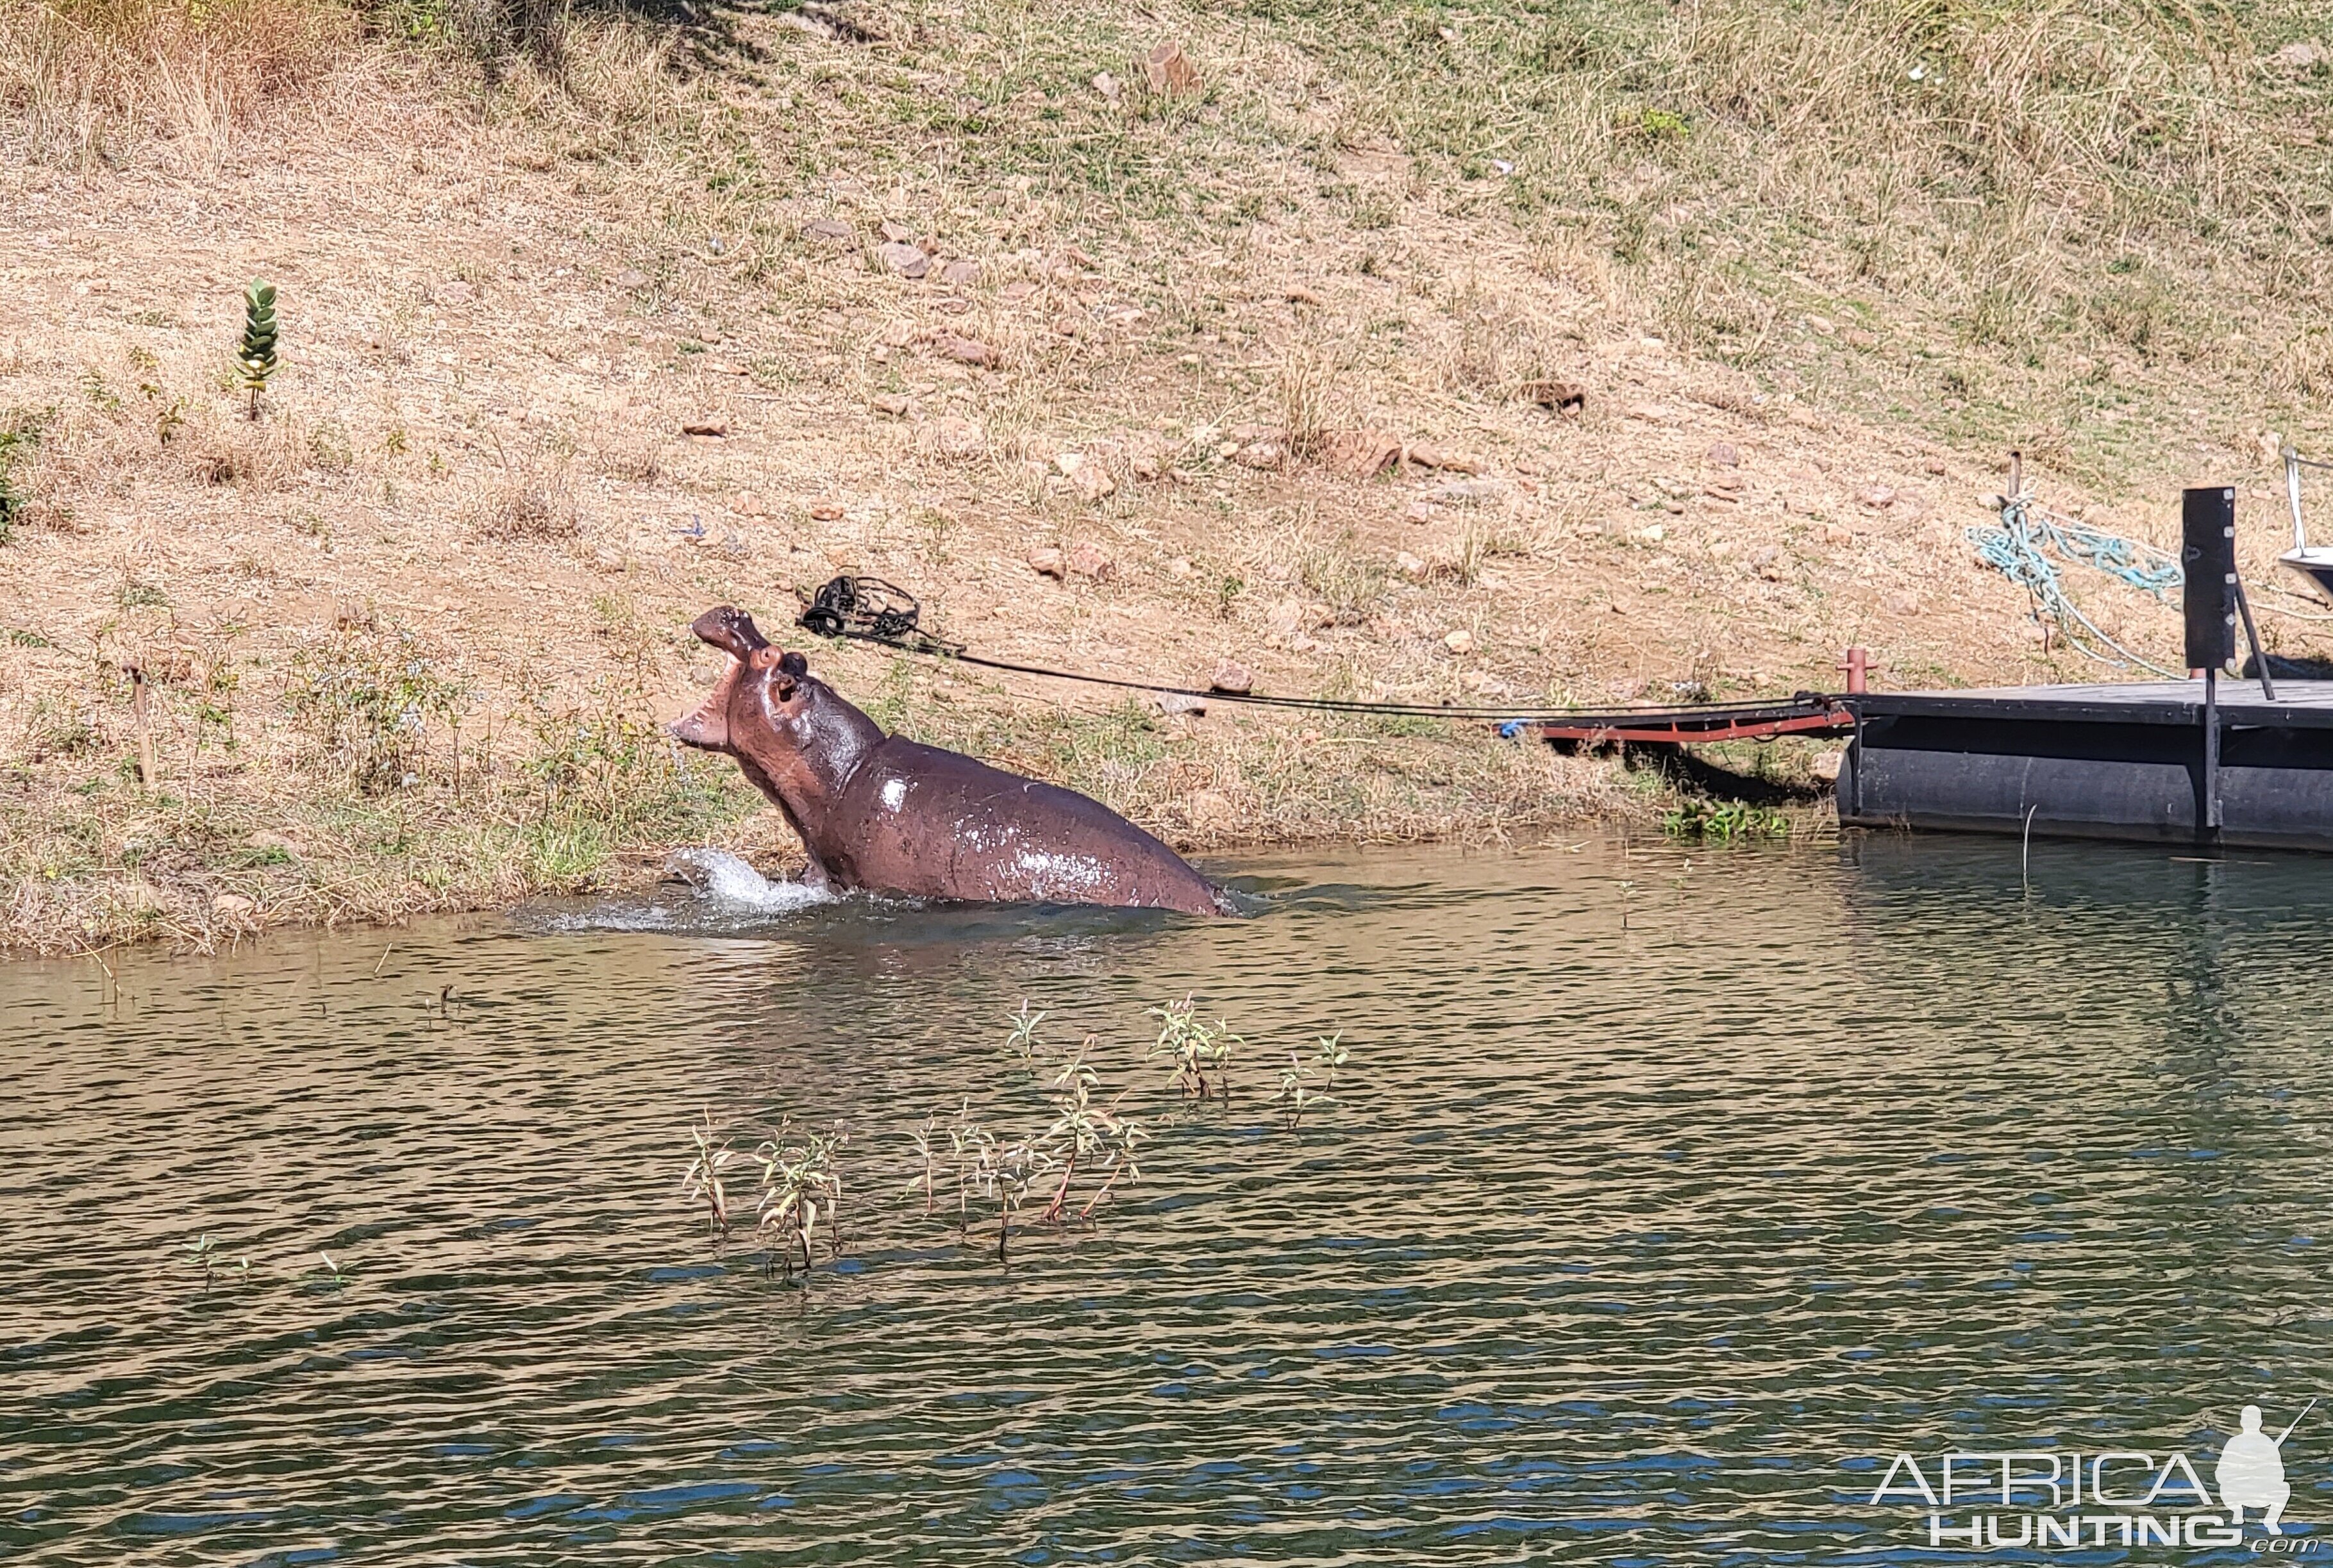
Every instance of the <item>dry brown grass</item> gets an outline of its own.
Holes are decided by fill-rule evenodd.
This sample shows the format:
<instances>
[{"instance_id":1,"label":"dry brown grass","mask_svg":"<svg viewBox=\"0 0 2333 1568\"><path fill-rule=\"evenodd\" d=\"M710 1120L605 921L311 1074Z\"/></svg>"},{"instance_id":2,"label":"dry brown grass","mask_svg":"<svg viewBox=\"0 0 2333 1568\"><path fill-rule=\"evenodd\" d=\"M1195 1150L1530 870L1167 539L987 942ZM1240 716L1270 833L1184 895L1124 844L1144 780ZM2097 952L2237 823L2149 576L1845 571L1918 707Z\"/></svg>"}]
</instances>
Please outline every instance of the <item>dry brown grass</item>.
<instances>
[{"instance_id":1,"label":"dry brown grass","mask_svg":"<svg viewBox=\"0 0 2333 1568\"><path fill-rule=\"evenodd\" d=\"M259 121L270 107L319 82L350 46L357 33L350 12L322 0L211 0L198 7L167 0L11 0L0 8L0 96L25 156L86 167L128 156L140 139L158 139L197 165L216 166L238 131Z\"/></svg>"},{"instance_id":2,"label":"dry brown grass","mask_svg":"<svg viewBox=\"0 0 2333 1568\"><path fill-rule=\"evenodd\" d=\"M1178 24L1205 90L1171 101L1091 88L1156 41L1150 11L981 0L832 38L743 13L697 32L562 16L514 32L485 12L422 43L356 44L330 12L283 11L288 45L240 55L178 14L0 1L1 169L16 195L0 266L31 307L0 323L0 413L25 501L0 567L0 865L13 942L232 935L254 919L377 918L603 882L680 835L776 851L780 836L717 765L674 766L652 724L700 694L707 663L681 629L709 601L741 601L782 626L799 590L848 569L911 584L939 630L1002 658L1185 685L1238 658L1272 691L1531 705L1826 686L1842 644L1870 643L1895 684L2091 675L2032 642L2021 597L1970 563L1961 534L2011 439L2052 494L2127 532L2165 536L2188 469L2225 465L2270 505L2261 434L2333 434L2320 246L2328 85L2209 20L2130 5L1608 0L1438 16L1371 1ZM1187 844L1481 832L1642 808L1641 782L1458 727L1155 715L820 647L817 668L885 722L1092 791ZM244 280L283 285L285 367L254 426L219 382ZM1481 467L1351 479L1325 462L1245 462L1260 431L1305 451L1368 425ZM152 687L162 785L139 787L124 667L187 671ZM2176 642L2168 611L2105 589L2093 606L2141 644ZM1055 583L1024 564L1037 544L1098 546L1109 573ZM934 245L935 276L910 283L875 264L885 224ZM1586 390L1576 418L1518 395L1541 378ZM1076 451L1113 476L1109 495L1081 493L1055 460Z\"/></svg>"}]
</instances>

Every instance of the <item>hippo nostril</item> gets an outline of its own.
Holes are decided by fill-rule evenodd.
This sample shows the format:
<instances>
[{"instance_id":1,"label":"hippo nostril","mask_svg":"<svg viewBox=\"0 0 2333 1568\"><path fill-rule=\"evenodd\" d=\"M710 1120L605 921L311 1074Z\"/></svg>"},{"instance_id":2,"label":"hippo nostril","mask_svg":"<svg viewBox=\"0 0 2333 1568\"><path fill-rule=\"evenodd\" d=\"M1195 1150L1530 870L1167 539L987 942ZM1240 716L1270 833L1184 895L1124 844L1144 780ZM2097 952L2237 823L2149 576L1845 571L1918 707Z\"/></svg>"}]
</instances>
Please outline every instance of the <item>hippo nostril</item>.
<instances>
[{"instance_id":1,"label":"hippo nostril","mask_svg":"<svg viewBox=\"0 0 2333 1568\"><path fill-rule=\"evenodd\" d=\"M759 631L749 613L731 606L720 606L706 611L693 623L692 630L700 640L741 659L772 645Z\"/></svg>"}]
</instances>

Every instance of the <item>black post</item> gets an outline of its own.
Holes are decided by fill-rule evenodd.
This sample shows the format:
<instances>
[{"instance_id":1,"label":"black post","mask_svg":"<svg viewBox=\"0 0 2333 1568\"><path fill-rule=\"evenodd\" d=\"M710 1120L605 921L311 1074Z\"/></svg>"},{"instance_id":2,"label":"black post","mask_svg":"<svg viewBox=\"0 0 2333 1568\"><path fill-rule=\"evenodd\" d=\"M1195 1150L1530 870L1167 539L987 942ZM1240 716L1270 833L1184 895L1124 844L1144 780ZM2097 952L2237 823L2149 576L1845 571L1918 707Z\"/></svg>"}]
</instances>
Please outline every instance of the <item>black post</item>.
<instances>
[{"instance_id":1,"label":"black post","mask_svg":"<svg viewBox=\"0 0 2333 1568\"><path fill-rule=\"evenodd\" d=\"M2207 666L2204 670L2203 742L2203 808L2197 833L2198 842L2215 842L2221 826L2221 806L2219 783L2220 737L2216 709L2216 669Z\"/></svg>"},{"instance_id":2,"label":"black post","mask_svg":"<svg viewBox=\"0 0 2333 1568\"><path fill-rule=\"evenodd\" d=\"M2194 831L2199 843L2216 840L2221 824L2219 724L2216 708L2216 673L2234 658L2239 586L2234 554L2234 490L2231 486L2188 488L2183 495L2183 543L2184 648L2187 668L2203 671L2203 759Z\"/></svg>"}]
</instances>

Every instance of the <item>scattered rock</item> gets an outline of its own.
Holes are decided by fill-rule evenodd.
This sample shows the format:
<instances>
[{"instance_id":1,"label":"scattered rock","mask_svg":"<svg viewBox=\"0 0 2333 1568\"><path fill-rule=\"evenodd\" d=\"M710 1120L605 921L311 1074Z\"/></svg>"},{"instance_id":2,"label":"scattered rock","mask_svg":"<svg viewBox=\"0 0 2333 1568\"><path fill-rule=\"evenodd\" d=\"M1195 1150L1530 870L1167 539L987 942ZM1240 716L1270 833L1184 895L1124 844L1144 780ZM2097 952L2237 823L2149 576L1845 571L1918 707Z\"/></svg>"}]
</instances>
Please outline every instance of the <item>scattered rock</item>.
<instances>
[{"instance_id":1,"label":"scattered rock","mask_svg":"<svg viewBox=\"0 0 2333 1568\"><path fill-rule=\"evenodd\" d=\"M1106 71L1095 75L1091 80L1091 84L1103 99L1113 104L1118 103L1121 98L1122 85L1112 73Z\"/></svg>"},{"instance_id":2,"label":"scattered rock","mask_svg":"<svg viewBox=\"0 0 2333 1568\"><path fill-rule=\"evenodd\" d=\"M1868 351L1877 347L1878 340L1875 334L1864 329L1850 328L1844 334L1844 339L1851 346L1860 351Z\"/></svg>"},{"instance_id":3,"label":"scattered rock","mask_svg":"<svg viewBox=\"0 0 2333 1568\"><path fill-rule=\"evenodd\" d=\"M2304 71L2311 69L2320 62L2333 58L2325 48L2310 41L2303 40L2288 43L2273 53L2270 58L2273 63L2289 70Z\"/></svg>"},{"instance_id":4,"label":"scattered rock","mask_svg":"<svg viewBox=\"0 0 2333 1568\"><path fill-rule=\"evenodd\" d=\"M1290 303L1318 306L1323 303L1322 296L1311 288L1300 285L1291 285L1282 290L1284 299Z\"/></svg>"},{"instance_id":5,"label":"scattered rock","mask_svg":"<svg viewBox=\"0 0 2333 1568\"><path fill-rule=\"evenodd\" d=\"M1413 582L1425 582L1431 573L1431 569L1425 560L1407 551L1397 553L1395 560L1397 573Z\"/></svg>"},{"instance_id":6,"label":"scattered rock","mask_svg":"<svg viewBox=\"0 0 2333 1568\"><path fill-rule=\"evenodd\" d=\"M1097 502L1115 492L1116 485L1106 467L1090 457L1077 452L1064 452L1055 457L1055 466L1060 473L1070 480L1087 502Z\"/></svg>"},{"instance_id":7,"label":"scattered rock","mask_svg":"<svg viewBox=\"0 0 2333 1568\"><path fill-rule=\"evenodd\" d=\"M255 901L248 897L228 892L219 892L213 895L209 904L213 914L226 919L246 920L253 917L257 909Z\"/></svg>"},{"instance_id":8,"label":"scattered rock","mask_svg":"<svg viewBox=\"0 0 2333 1568\"><path fill-rule=\"evenodd\" d=\"M820 501L812 504L809 508L809 515L813 520L826 522L840 520L844 515L844 508L840 504L830 501Z\"/></svg>"},{"instance_id":9,"label":"scattered rock","mask_svg":"<svg viewBox=\"0 0 2333 1568\"><path fill-rule=\"evenodd\" d=\"M1826 782L1836 783L1846 755L1840 751L1828 751L1817 754L1810 761L1810 771L1815 778Z\"/></svg>"},{"instance_id":10,"label":"scattered rock","mask_svg":"<svg viewBox=\"0 0 2333 1568\"><path fill-rule=\"evenodd\" d=\"M894 243L910 243L914 237L913 231L907 226L894 220L886 220L879 226L879 230L885 240Z\"/></svg>"},{"instance_id":11,"label":"scattered rock","mask_svg":"<svg viewBox=\"0 0 2333 1568\"><path fill-rule=\"evenodd\" d=\"M1483 458L1434 444L1412 443L1405 448L1404 457L1408 463L1417 467L1471 475L1481 475L1488 466Z\"/></svg>"},{"instance_id":12,"label":"scattered rock","mask_svg":"<svg viewBox=\"0 0 2333 1568\"><path fill-rule=\"evenodd\" d=\"M1649 402L1637 402L1628 406L1625 411L1627 418L1648 423L1666 426L1676 424L1680 418L1675 411L1661 404Z\"/></svg>"},{"instance_id":13,"label":"scattered rock","mask_svg":"<svg viewBox=\"0 0 2333 1568\"><path fill-rule=\"evenodd\" d=\"M1358 478L1370 478L1399 464L1404 446L1397 437L1382 429L1368 428L1334 433L1329 438L1322 451L1327 464L1336 471Z\"/></svg>"},{"instance_id":14,"label":"scattered rock","mask_svg":"<svg viewBox=\"0 0 2333 1568\"><path fill-rule=\"evenodd\" d=\"M1545 380L1526 383L1522 390L1523 396L1529 400L1561 416L1577 418L1584 412L1585 393L1583 389L1566 381Z\"/></svg>"},{"instance_id":15,"label":"scattered rock","mask_svg":"<svg viewBox=\"0 0 2333 1568\"><path fill-rule=\"evenodd\" d=\"M1440 482L1422 493L1420 499L1430 503L1448 505L1473 505L1506 495L1510 488L1506 481L1495 477Z\"/></svg>"},{"instance_id":16,"label":"scattered rock","mask_svg":"<svg viewBox=\"0 0 2333 1568\"><path fill-rule=\"evenodd\" d=\"M1821 535L1826 543L1839 545L1852 544L1856 537L1852 530L1843 525L1832 523L1825 523L1821 529Z\"/></svg>"},{"instance_id":17,"label":"scattered rock","mask_svg":"<svg viewBox=\"0 0 2333 1568\"><path fill-rule=\"evenodd\" d=\"M1942 460L1929 459L1923 465L1925 472L1932 476L1940 476L1945 474L1947 470L1946 466Z\"/></svg>"},{"instance_id":18,"label":"scattered rock","mask_svg":"<svg viewBox=\"0 0 2333 1568\"><path fill-rule=\"evenodd\" d=\"M1166 563L1166 568L1169 575L1179 580L1187 579L1193 575L1195 569L1187 557L1176 556L1169 559Z\"/></svg>"},{"instance_id":19,"label":"scattered rock","mask_svg":"<svg viewBox=\"0 0 2333 1568\"><path fill-rule=\"evenodd\" d=\"M1858 493L1858 500L1864 506L1877 510L1885 510L1896 501L1896 492L1887 486L1872 486Z\"/></svg>"},{"instance_id":20,"label":"scattered rock","mask_svg":"<svg viewBox=\"0 0 2333 1568\"><path fill-rule=\"evenodd\" d=\"M1081 541L1067 552L1066 565L1069 575L1094 581L1107 581L1116 576L1115 562L1101 546L1090 541Z\"/></svg>"},{"instance_id":21,"label":"scattered rock","mask_svg":"<svg viewBox=\"0 0 2333 1568\"><path fill-rule=\"evenodd\" d=\"M870 399L870 405L877 411L895 417L904 417L909 410L909 399L904 396L894 394L878 394Z\"/></svg>"},{"instance_id":22,"label":"scattered rock","mask_svg":"<svg viewBox=\"0 0 2333 1568\"><path fill-rule=\"evenodd\" d=\"M1157 692L1153 697L1154 703L1160 712L1167 717L1203 716L1207 712L1207 704L1204 698L1176 692Z\"/></svg>"},{"instance_id":23,"label":"scattered rock","mask_svg":"<svg viewBox=\"0 0 2333 1568\"><path fill-rule=\"evenodd\" d=\"M934 341L935 350L945 358L956 362L982 368L993 368L1000 362L999 351L989 344L974 340L952 334L942 334Z\"/></svg>"},{"instance_id":24,"label":"scattered rock","mask_svg":"<svg viewBox=\"0 0 2333 1568\"><path fill-rule=\"evenodd\" d=\"M616 274L612 281L617 288L626 291L635 291L647 287L650 280L648 274L636 268L627 267Z\"/></svg>"},{"instance_id":25,"label":"scattered rock","mask_svg":"<svg viewBox=\"0 0 2333 1568\"><path fill-rule=\"evenodd\" d=\"M1170 97L1181 96L1197 91L1201 84L1201 78L1178 43L1167 40L1150 49L1145 62L1146 75L1151 91Z\"/></svg>"},{"instance_id":26,"label":"scattered rock","mask_svg":"<svg viewBox=\"0 0 2333 1568\"><path fill-rule=\"evenodd\" d=\"M1161 476L1162 468L1157 457L1146 455L1135 457L1131 460L1130 468L1136 478L1146 480L1156 480Z\"/></svg>"},{"instance_id":27,"label":"scattered rock","mask_svg":"<svg viewBox=\"0 0 2333 1568\"><path fill-rule=\"evenodd\" d=\"M1040 575L1051 577L1057 580L1067 581L1067 563L1065 554L1061 550L1051 547L1040 547L1030 553L1026 559L1028 565Z\"/></svg>"},{"instance_id":28,"label":"scattered rock","mask_svg":"<svg viewBox=\"0 0 2333 1568\"><path fill-rule=\"evenodd\" d=\"M1666 528L1664 524L1655 524L1637 531L1630 535L1631 539L1640 543L1650 544L1658 544L1666 539Z\"/></svg>"},{"instance_id":29,"label":"scattered rock","mask_svg":"<svg viewBox=\"0 0 2333 1568\"><path fill-rule=\"evenodd\" d=\"M1251 694L1253 687L1253 673L1244 666L1236 662L1226 662L1218 667L1210 682L1211 689L1222 693L1243 696Z\"/></svg>"},{"instance_id":30,"label":"scattered rock","mask_svg":"<svg viewBox=\"0 0 2333 1568\"><path fill-rule=\"evenodd\" d=\"M945 283L957 286L967 286L977 284L981 275L980 263L966 259L958 259L946 264L942 271L942 278Z\"/></svg>"},{"instance_id":31,"label":"scattered rock","mask_svg":"<svg viewBox=\"0 0 2333 1568\"><path fill-rule=\"evenodd\" d=\"M842 248L856 245L857 235L850 226L833 218L819 218L805 224L802 233L807 239L835 248Z\"/></svg>"},{"instance_id":32,"label":"scattered rock","mask_svg":"<svg viewBox=\"0 0 2333 1568\"><path fill-rule=\"evenodd\" d=\"M1837 329L1835 323L1827 317L1818 314L1810 314L1806 319L1807 323L1814 332L1826 336L1834 334Z\"/></svg>"},{"instance_id":33,"label":"scattered rock","mask_svg":"<svg viewBox=\"0 0 2333 1568\"><path fill-rule=\"evenodd\" d=\"M1304 619L1304 605L1293 599L1284 599L1276 602L1267 613L1265 622L1268 638L1283 642L1295 636Z\"/></svg>"},{"instance_id":34,"label":"scattered rock","mask_svg":"<svg viewBox=\"0 0 2333 1568\"><path fill-rule=\"evenodd\" d=\"M1463 656L1473 651L1475 646L1475 640L1470 631L1462 629L1449 633L1443 640L1444 645L1450 654Z\"/></svg>"},{"instance_id":35,"label":"scattered rock","mask_svg":"<svg viewBox=\"0 0 2333 1568\"><path fill-rule=\"evenodd\" d=\"M1227 795L1215 790L1201 790L1194 793L1189 798L1186 807L1192 828L1198 831L1224 831L1235 825L1238 819L1237 808Z\"/></svg>"},{"instance_id":36,"label":"scattered rock","mask_svg":"<svg viewBox=\"0 0 2333 1568\"><path fill-rule=\"evenodd\" d=\"M986 449L985 428L976 421L959 417L946 417L932 422L922 433L922 440L936 455L954 461L967 461L981 456Z\"/></svg>"},{"instance_id":37,"label":"scattered rock","mask_svg":"<svg viewBox=\"0 0 2333 1568\"><path fill-rule=\"evenodd\" d=\"M267 830L258 830L248 835L245 842L250 848L262 851L274 851L295 860L301 857L300 848L294 841L281 833Z\"/></svg>"},{"instance_id":38,"label":"scattered rock","mask_svg":"<svg viewBox=\"0 0 2333 1568\"><path fill-rule=\"evenodd\" d=\"M1890 596L1887 604L1891 612L1904 616L1916 615L1920 609L1920 601L1916 595L1909 591Z\"/></svg>"},{"instance_id":39,"label":"scattered rock","mask_svg":"<svg viewBox=\"0 0 2333 1568\"><path fill-rule=\"evenodd\" d=\"M456 279L441 284L436 292L437 300L441 303L456 304L468 303L475 297L475 292L474 285L466 281Z\"/></svg>"},{"instance_id":40,"label":"scattered rock","mask_svg":"<svg viewBox=\"0 0 2333 1568\"><path fill-rule=\"evenodd\" d=\"M930 258L917 245L898 241L892 241L878 248L876 255L878 264L884 270L911 279L921 279L928 274Z\"/></svg>"},{"instance_id":41,"label":"scattered rock","mask_svg":"<svg viewBox=\"0 0 2333 1568\"><path fill-rule=\"evenodd\" d=\"M1242 466L1252 469L1265 470L1280 468L1286 462L1287 447L1278 441L1267 439L1235 447L1232 455L1233 460Z\"/></svg>"},{"instance_id":42,"label":"scattered rock","mask_svg":"<svg viewBox=\"0 0 2333 1568\"><path fill-rule=\"evenodd\" d=\"M1705 454L1704 460L1710 467L1728 468L1739 467L1740 456L1738 451L1732 444L1721 441L1711 446Z\"/></svg>"},{"instance_id":43,"label":"scattered rock","mask_svg":"<svg viewBox=\"0 0 2333 1568\"><path fill-rule=\"evenodd\" d=\"M708 419L685 424L681 427L681 433L687 437L704 439L717 439L725 438L728 433L728 427L725 421Z\"/></svg>"}]
</instances>

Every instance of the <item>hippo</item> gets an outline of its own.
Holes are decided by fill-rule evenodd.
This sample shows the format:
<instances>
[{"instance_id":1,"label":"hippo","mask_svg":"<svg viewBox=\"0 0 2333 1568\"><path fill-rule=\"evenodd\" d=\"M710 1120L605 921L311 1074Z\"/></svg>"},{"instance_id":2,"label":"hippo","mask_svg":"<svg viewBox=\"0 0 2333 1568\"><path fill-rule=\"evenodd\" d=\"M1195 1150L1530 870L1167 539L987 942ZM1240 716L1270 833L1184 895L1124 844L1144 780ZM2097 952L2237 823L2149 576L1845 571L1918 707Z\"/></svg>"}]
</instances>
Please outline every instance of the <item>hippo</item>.
<instances>
[{"instance_id":1,"label":"hippo","mask_svg":"<svg viewBox=\"0 0 2333 1568\"><path fill-rule=\"evenodd\" d=\"M969 756L888 735L863 712L809 672L803 655L771 645L744 611L725 606L707 611L691 627L697 638L728 654L731 662L703 706L667 726L677 741L734 757L750 781L781 810L805 846L811 885L935 899L1070 903L1160 909L1211 918L1224 911L1215 888L1161 841L1084 794L999 770Z\"/></svg>"}]
</instances>

